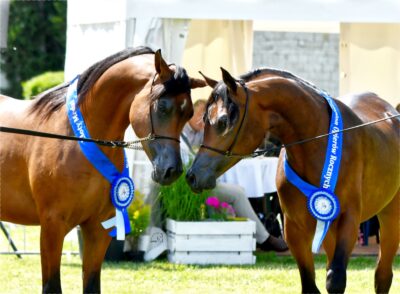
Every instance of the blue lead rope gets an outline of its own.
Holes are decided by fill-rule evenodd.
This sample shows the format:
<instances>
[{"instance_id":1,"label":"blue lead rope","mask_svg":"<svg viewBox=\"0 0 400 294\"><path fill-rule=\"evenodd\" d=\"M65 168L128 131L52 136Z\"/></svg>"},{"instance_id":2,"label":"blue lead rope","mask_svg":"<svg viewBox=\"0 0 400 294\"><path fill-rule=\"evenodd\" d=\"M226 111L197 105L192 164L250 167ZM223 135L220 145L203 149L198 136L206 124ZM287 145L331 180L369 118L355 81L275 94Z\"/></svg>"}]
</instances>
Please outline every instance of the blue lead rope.
<instances>
[{"instance_id":1,"label":"blue lead rope","mask_svg":"<svg viewBox=\"0 0 400 294\"><path fill-rule=\"evenodd\" d=\"M124 155L124 169L121 173L100 149L95 143L78 141L82 152L89 161L107 180L111 185L111 190L110 192L111 200L116 209L116 216L102 223L103 227L106 229L116 226L110 233L110 236L115 237L119 240L124 240L126 235L131 231L127 208L133 200L134 194L134 184L132 180L129 176L129 168L125 152ZM91 138L78 105L77 87L79 76L70 82L67 95L67 103L68 117L75 136L82 138Z\"/></svg>"},{"instance_id":2,"label":"blue lead rope","mask_svg":"<svg viewBox=\"0 0 400 294\"><path fill-rule=\"evenodd\" d=\"M334 193L338 178L339 173L342 150L343 135L340 131L344 128L340 111L332 98L323 93L323 96L327 101L332 110L332 114L329 132L334 134L329 135L328 144L326 152L325 160L320 181L320 187L316 187L306 182L298 176L294 170L290 166L286 158L284 164L284 171L287 179L303 193L307 198L307 207L312 216L317 219L317 226L312 245L312 253L318 253L322 243L332 222L338 215L340 211L340 204L338 198Z\"/></svg>"}]
</instances>

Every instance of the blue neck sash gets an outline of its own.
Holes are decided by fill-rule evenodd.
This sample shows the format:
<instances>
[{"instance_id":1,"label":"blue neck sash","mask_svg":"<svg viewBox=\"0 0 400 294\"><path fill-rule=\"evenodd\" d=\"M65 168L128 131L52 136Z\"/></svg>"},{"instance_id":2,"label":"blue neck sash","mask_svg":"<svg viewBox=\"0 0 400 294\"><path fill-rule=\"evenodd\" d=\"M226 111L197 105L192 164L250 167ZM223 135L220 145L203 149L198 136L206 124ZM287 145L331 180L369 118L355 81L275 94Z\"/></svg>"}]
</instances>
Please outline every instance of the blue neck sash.
<instances>
[{"instance_id":1,"label":"blue neck sash","mask_svg":"<svg viewBox=\"0 0 400 294\"><path fill-rule=\"evenodd\" d=\"M330 225L340 212L340 204L338 199L334 192L337 183L340 167L343 136L339 131L343 129L343 124L340 111L333 99L323 92L322 95L327 101L332 110L332 115L330 123L329 133L334 133L329 136L324 165L320 181L320 187L316 187L306 182L298 176L294 170L290 166L286 157L284 164L284 170L287 180L298 188L307 198L307 207L312 216L317 219L317 226L313 241L312 248L313 253L317 253L326 235Z\"/></svg>"},{"instance_id":2,"label":"blue neck sash","mask_svg":"<svg viewBox=\"0 0 400 294\"><path fill-rule=\"evenodd\" d=\"M132 180L129 176L129 168L125 152L124 155L124 170L120 172L95 143L78 141L82 152L88 160L107 180L111 185L111 190L110 192L111 200L116 209L116 216L102 223L103 227L106 229L116 226L110 233L110 236L115 237L119 240L124 240L126 235L131 231L127 208L133 200L134 194L134 184ZM91 138L78 105L77 87L79 75L74 80L72 80L68 89L66 105L67 107L68 117L75 136L82 138Z\"/></svg>"}]
</instances>

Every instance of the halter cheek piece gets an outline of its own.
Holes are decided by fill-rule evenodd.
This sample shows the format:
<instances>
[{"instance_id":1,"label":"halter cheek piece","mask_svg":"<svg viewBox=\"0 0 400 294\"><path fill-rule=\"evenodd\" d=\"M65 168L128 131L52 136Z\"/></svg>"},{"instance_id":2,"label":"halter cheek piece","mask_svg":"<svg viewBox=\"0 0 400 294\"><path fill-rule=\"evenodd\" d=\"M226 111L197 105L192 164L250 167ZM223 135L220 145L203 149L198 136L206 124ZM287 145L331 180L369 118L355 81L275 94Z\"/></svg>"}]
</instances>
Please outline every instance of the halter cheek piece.
<instances>
[{"instance_id":1,"label":"halter cheek piece","mask_svg":"<svg viewBox=\"0 0 400 294\"><path fill-rule=\"evenodd\" d=\"M239 136L246 116L248 111L249 97L249 93L244 81L242 80L237 80L238 83L242 86L244 90L246 95L245 108L244 113L240 122L240 124L237 132L235 136L233 141L228 149L229 150L224 151L213 147L202 144L200 147L201 148L207 149L215 152L227 157L242 157L242 155L232 153L232 151L237 142Z\"/></svg>"},{"instance_id":2,"label":"halter cheek piece","mask_svg":"<svg viewBox=\"0 0 400 294\"><path fill-rule=\"evenodd\" d=\"M153 118L152 117L152 109L153 103L152 101L149 105L150 122L151 126L151 132L149 136L148 136L150 140L161 139L165 139L175 141L179 143L180 143L180 140L176 138L167 136L157 135L154 130ZM151 84L150 95L152 92L153 86L155 82L155 79L157 75L156 73L153 78L152 85Z\"/></svg>"}]
</instances>

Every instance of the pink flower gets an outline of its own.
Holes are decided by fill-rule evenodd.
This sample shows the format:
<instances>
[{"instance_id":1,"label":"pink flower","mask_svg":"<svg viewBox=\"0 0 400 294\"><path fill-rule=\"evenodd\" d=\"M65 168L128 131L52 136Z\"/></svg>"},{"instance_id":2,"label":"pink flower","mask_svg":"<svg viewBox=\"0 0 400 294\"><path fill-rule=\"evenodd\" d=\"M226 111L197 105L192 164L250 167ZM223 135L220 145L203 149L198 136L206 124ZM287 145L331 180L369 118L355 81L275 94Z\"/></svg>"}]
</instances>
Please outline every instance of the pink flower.
<instances>
[{"instance_id":1,"label":"pink flower","mask_svg":"<svg viewBox=\"0 0 400 294\"><path fill-rule=\"evenodd\" d=\"M225 202L222 202L221 204L221 208L223 208L223 211L226 215L231 216L235 216L235 212L233 207L229 204Z\"/></svg>"},{"instance_id":2,"label":"pink flower","mask_svg":"<svg viewBox=\"0 0 400 294\"><path fill-rule=\"evenodd\" d=\"M221 205L222 208L229 208L230 205L228 203L224 202L222 202Z\"/></svg>"},{"instance_id":3,"label":"pink flower","mask_svg":"<svg viewBox=\"0 0 400 294\"><path fill-rule=\"evenodd\" d=\"M216 197L209 197L206 199L206 203L209 207L210 206L217 208L219 207L220 203L218 198Z\"/></svg>"}]
</instances>

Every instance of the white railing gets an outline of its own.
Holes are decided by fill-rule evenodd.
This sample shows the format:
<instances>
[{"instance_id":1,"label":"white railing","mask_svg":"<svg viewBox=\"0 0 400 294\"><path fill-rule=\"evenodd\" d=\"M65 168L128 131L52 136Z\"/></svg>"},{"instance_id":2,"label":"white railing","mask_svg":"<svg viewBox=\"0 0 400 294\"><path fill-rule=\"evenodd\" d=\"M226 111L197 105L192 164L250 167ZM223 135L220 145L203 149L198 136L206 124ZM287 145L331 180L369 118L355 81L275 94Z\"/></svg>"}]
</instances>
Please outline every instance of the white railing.
<instances>
[{"instance_id":1,"label":"white railing","mask_svg":"<svg viewBox=\"0 0 400 294\"><path fill-rule=\"evenodd\" d=\"M0 232L0 254L10 254L19 256L23 255L31 255L40 254L40 226L28 226L18 225L6 222L2 222L3 229ZM79 255L79 245L77 229L76 228L67 234L64 240L63 250L62 255Z\"/></svg>"}]
</instances>

